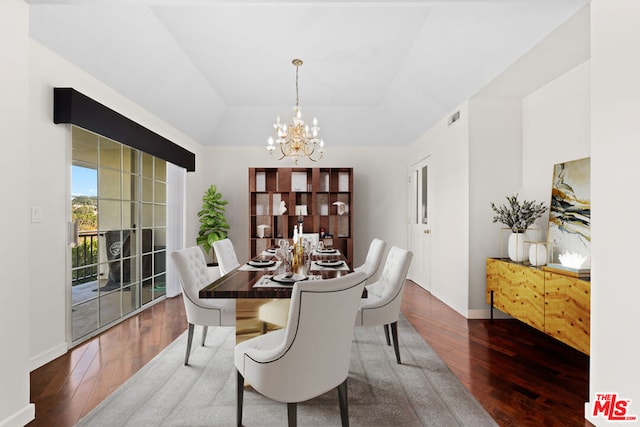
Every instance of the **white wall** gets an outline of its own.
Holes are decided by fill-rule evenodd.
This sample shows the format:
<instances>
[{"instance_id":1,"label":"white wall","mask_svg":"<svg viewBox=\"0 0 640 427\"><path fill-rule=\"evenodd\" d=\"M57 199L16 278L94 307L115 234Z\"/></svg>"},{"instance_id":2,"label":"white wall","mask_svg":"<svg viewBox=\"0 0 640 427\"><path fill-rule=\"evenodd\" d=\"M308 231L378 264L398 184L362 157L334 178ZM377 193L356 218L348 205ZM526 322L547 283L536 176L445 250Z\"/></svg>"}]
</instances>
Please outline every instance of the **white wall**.
<instances>
[{"instance_id":1,"label":"white wall","mask_svg":"<svg viewBox=\"0 0 640 427\"><path fill-rule=\"evenodd\" d=\"M506 202L505 197L518 192L522 182L522 111L520 99L508 98L478 98L469 100L469 273L468 282L469 290L468 309L465 313L470 318L489 318L489 307L486 303L486 257L500 257L500 241L502 224L492 224L493 212L490 206L491 201L500 204Z\"/></svg>"},{"instance_id":2,"label":"white wall","mask_svg":"<svg viewBox=\"0 0 640 427\"><path fill-rule=\"evenodd\" d=\"M30 286L29 317L32 326L30 336L30 349L31 369L35 368L66 352L68 346L67 337L67 305L70 299L66 276L65 255L68 250L65 240L69 191L69 174L67 161L68 125L55 125L52 120L53 87L72 87L90 97L195 153L197 161L197 171L204 169L198 144L84 72L31 39L28 47L29 57L29 138L30 174L22 181L29 184L21 189L29 198L29 205L40 207L43 213L43 222L29 225L29 256ZM199 187L202 173L188 173L188 188ZM186 211L192 214L199 208L191 199Z\"/></svg>"},{"instance_id":3,"label":"white wall","mask_svg":"<svg viewBox=\"0 0 640 427\"><path fill-rule=\"evenodd\" d=\"M618 399L630 399L628 415L640 416L640 327L640 311L638 307L640 288L634 268L638 261L638 245L634 237L640 233L640 223L633 214L640 209L638 190L640 171L638 165L640 122L640 58L637 54L640 49L640 3L635 0L595 0L592 5L591 112L592 234L590 401L585 410L587 417L591 415L596 393L618 393ZM629 423L609 422L601 416L589 419L597 425L640 425L640 420Z\"/></svg>"},{"instance_id":4,"label":"white wall","mask_svg":"<svg viewBox=\"0 0 640 427\"><path fill-rule=\"evenodd\" d=\"M590 157L590 62L586 61L524 98L522 103L523 119L522 186L521 194L525 198L544 202L548 208L550 202L553 166L558 163ZM535 223L543 232L542 236L546 239L548 212Z\"/></svg>"},{"instance_id":5,"label":"white wall","mask_svg":"<svg viewBox=\"0 0 640 427\"><path fill-rule=\"evenodd\" d=\"M29 211L27 185L19 185L28 181L30 172L27 122L28 118L28 6L21 0L0 1L0 68L2 75L0 82L0 136L2 151L0 158L0 198L2 202L0 221L2 228L2 243L0 247L0 267L3 271L0 286L0 341L2 348L0 355L0 426L22 426L34 418L34 406L29 403L29 317L27 308L29 304L29 229L28 225Z\"/></svg>"},{"instance_id":6,"label":"white wall","mask_svg":"<svg viewBox=\"0 0 640 427\"><path fill-rule=\"evenodd\" d=\"M432 185L431 259L431 293L457 311L466 316L468 304L469 234L469 163L468 138L469 108L468 103L464 103L455 111L460 111L460 119L451 126L447 124L448 119L444 118L419 138L411 145L405 162L407 166L430 156ZM417 258L413 262L421 262Z\"/></svg>"},{"instance_id":7,"label":"white wall","mask_svg":"<svg viewBox=\"0 0 640 427\"><path fill-rule=\"evenodd\" d=\"M386 240L388 247L395 245L406 248L407 206L407 195L405 153L407 148L372 148L362 147L338 148L328 145L326 154L320 163L300 162L299 167L354 167L354 264L358 265L363 262L371 240L376 237ZM225 209L231 228L229 235L240 259L248 258L248 167L293 167L292 161L285 159L277 162L276 157L270 157L263 147L210 147L205 151L206 175L200 188L199 198L210 184L214 184L229 203Z\"/></svg>"},{"instance_id":8,"label":"white wall","mask_svg":"<svg viewBox=\"0 0 640 427\"><path fill-rule=\"evenodd\" d=\"M509 99L475 98L460 106L460 119L450 126L446 117L428 131L410 147L411 159L420 159L431 155L433 187L433 221L431 229L431 293L464 316L469 318L488 317L489 313L485 299L485 257L499 255L500 226L491 224L492 216L490 202L500 200L520 187L522 166L521 153L521 105L519 100Z\"/></svg>"}]
</instances>

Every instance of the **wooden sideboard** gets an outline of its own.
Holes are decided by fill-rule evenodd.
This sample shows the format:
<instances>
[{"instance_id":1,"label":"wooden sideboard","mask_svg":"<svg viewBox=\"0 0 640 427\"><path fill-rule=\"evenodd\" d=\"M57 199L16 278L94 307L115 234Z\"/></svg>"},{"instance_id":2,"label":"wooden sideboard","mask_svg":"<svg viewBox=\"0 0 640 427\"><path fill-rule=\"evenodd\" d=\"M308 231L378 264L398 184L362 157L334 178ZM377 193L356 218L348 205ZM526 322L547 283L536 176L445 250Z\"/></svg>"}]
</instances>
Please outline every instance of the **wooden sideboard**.
<instances>
[{"instance_id":1,"label":"wooden sideboard","mask_svg":"<svg viewBox=\"0 0 640 427\"><path fill-rule=\"evenodd\" d=\"M510 315L588 355L590 347L590 281L554 272L507 260L488 258L486 262L486 298L492 309L492 319L494 307Z\"/></svg>"}]
</instances>

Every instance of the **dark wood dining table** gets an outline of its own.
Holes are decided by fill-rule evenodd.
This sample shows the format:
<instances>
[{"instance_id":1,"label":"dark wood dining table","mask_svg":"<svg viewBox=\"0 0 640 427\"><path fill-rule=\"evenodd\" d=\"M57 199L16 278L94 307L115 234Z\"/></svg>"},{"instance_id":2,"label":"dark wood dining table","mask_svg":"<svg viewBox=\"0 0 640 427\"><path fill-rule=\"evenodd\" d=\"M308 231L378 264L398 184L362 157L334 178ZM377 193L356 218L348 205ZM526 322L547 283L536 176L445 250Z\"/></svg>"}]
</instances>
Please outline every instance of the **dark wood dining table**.
<instances>
[{"instance_id":1,"label":"dark wood dining table","mask_svg":"<svg viewBox=\"0 0 640 427\"><path fill-rule=\"evenodd\" d=\"M265 269L246 271L241 269L242 265L221 277L199 291L200 298L221 298L242 299L265 298L269 299L278 298L291 298L292 286L278 287L253 287L266 274L274 274L277 272ZM336 278L352 272L351 267L341 252L337 251L334 254L329 253L320 255L311 255L311 262L326 260L340 259L350 268L348 270L333 268L325 268L321 270L309 271L308 274L313 275L319 275L324 279ZM275 256L269 255L262 255L256 258L264 259L266 257L275 260Z\"/></svg>"},{"instance_id":2,"label":"dark wood dining table","mask_svg":"<svg viewBox=\"0 0 640 427\"><path fill-rule=\"evenodd\" d=\"M284 285L274 282L274 287L254 287L265 275L275 275L279 272L265 268L256 268L246 269L241 265L199 291L199 298L221 298L234 299L236 303L236 342L238 343L257 335L282 327L286 324L286 319L288 311L288 301L291 297L293 284ZM334 253L330 253L311 255L311 263L338 259L343 261L342 268L327 267L320 269L312 269L310 265L306 274L321 277L325 279L337 278L353 271L351 266L339 250ZM268 304L272 310L276 306L279 321L275 323L262 320L259 314L262 306ZM275 255L263 254L255 259L275 259ZM366 298L366 289L362 295ZM345 264L348 268L344 268Z\"/></svg>"}]
</instances>

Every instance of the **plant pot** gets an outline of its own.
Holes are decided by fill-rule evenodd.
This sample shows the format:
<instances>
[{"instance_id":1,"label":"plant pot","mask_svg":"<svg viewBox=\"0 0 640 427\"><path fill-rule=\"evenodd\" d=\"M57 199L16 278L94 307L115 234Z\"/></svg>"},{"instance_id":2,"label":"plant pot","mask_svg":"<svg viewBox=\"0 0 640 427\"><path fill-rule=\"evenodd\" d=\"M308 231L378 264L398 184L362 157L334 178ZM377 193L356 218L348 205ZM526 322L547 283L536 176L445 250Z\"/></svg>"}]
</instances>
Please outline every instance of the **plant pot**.
<instances>
[{"instance_id":1,"label":"plant pot","mask_svg":"<svg viewBox=\"0 0 640 427\"><path fill-rule=\"evenodd\" d=\"M509 236L508 245L508 252L509 258L513 261L518 262L522 262L526 260L529 253L529 243L525 244L526 241L529 241L529 237L526 232L521 232L519 233L514 232Z\"/></svg>"}]
</instances>

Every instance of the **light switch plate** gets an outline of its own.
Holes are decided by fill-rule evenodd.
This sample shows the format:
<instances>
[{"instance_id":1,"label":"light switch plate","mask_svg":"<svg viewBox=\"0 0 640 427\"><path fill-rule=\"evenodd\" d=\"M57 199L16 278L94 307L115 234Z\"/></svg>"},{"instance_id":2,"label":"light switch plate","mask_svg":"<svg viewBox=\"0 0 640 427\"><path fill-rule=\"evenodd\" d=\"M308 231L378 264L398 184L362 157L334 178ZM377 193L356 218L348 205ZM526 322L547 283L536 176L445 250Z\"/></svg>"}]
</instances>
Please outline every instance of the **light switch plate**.
<instances>
[{"instance_id":1,"label":"light switch plate","mask_svg":"<svg viewBox=\"0 0 640 427\"><path fill-rule=\"evenodd\" d=\"M40 223L43 221L42 214L42 208L40 207L32 207L31 210L31 222L34 223Z\"/></svg>"}]
</instances>

